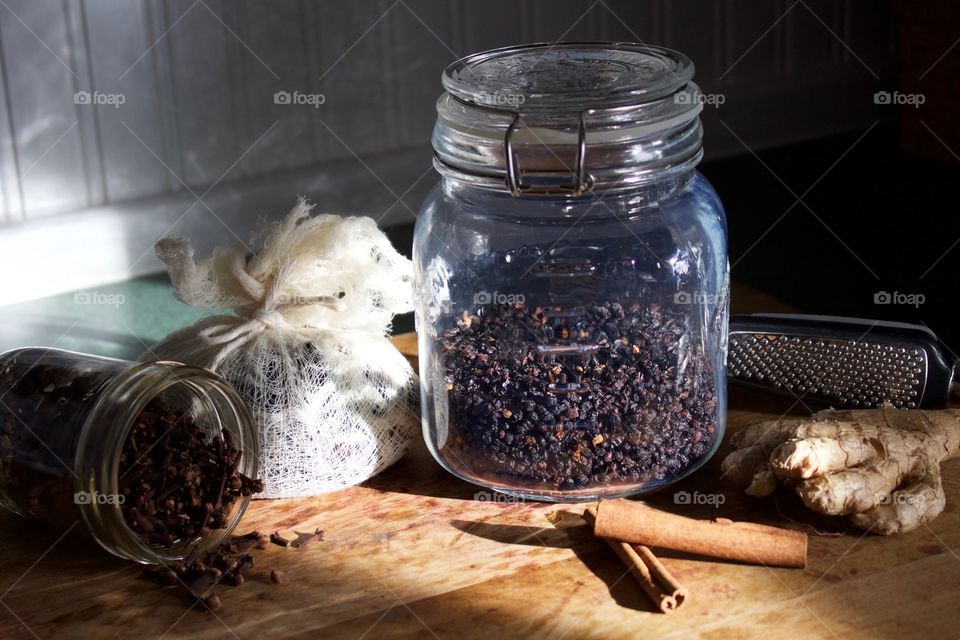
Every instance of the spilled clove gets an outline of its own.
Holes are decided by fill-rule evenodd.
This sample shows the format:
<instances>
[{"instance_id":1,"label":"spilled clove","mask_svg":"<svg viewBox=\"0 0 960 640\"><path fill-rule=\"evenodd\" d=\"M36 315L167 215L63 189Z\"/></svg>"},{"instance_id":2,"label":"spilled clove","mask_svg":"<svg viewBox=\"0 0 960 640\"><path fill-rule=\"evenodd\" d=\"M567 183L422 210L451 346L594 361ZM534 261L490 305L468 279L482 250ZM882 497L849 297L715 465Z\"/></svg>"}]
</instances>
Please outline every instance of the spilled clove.
<instances>
[{"instance_id":1,"label":"spilled clove","mask_svg":"<svg viewBox=\"0 0 960 640\"><path fill-rule=\"evenodd\" d=\"M273 532L270 536L270 542L276 545L283 547L288 547L291 545L291 541L283 537L277 532Z\"/></svg>"},{"instance_id":2,"label":"spilled clove","mask_svg":"<svg viewBox=\"0 0 960 640\"><path fill-rule=\"evenodd\" d=\"M201 601L212 611L217 612L222 606L220 597L223 593L223 587L237 587L246 583L249 572L256 565L251 551L265 549L267 540L272 539L256 531L245 534L232 536L212 551L202 552L196 547L181 561L170 566L160 565L151 565L144 568L143 575L163 586L180 585L190 598ZM286 582L286 573L280 569L272 569L269 573L270 583L277 585ZM318 529L308 538L310 542L322 539L322 532Z\"/></svg>"},{"instance_id":3,"label":"spilled clove","mask_svg":"<svg viewBox=\"0 0 960 640\"><path fill-rule=\"evenodd\" d=\"M317 528L314 533L297 540L293 545L294 546L301 549L316 542L324 541L324 533L321 529Z\"/></svg>"}]
</instances>

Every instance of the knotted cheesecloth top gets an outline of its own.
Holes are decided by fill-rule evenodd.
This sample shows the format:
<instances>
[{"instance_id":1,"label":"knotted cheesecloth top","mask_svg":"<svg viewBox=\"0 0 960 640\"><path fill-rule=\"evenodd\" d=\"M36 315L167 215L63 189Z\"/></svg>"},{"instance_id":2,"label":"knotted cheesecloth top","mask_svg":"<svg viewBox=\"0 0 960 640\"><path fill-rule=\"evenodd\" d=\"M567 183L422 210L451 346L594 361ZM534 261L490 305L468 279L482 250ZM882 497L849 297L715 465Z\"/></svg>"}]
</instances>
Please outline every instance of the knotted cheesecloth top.
<instances>
[{"instance_id":1,"label":"knotted cheesecloth top","mask_svg":"<svg viewBox=\"0 0 960 640\"><path fill-rule=\"evenodd\" d=\"M198 263L193 260L193 247L187 238L165 238L156 244L157 256L167 264L177 299L196 307L211 309L232 308L237 316L260 324L275 324L341 330L351 330L385 334L396 314L412 311L412 263L396 251L371 217L309 216L313 207L302 198L284 220L260 228L253 241L262 240L262 250L248 258L243 246L217 247L211 257ZM222 341L228 334L211 331L207 333L214 344L231 344L234 340Z\"/></svg>"}]
</instances>

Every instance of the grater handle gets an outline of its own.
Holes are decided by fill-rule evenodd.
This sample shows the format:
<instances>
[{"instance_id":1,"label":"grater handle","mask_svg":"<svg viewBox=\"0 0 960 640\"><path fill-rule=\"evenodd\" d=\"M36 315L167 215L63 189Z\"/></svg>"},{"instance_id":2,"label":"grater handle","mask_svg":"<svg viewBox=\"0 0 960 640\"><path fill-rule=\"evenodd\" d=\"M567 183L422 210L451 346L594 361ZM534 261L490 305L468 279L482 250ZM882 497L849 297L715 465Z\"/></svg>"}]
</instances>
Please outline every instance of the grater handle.
<instances>
[{"instance_id":1,"label":"grater handle","mask_svg":"<svg viewBox=\"0 0 960 640\"><path fill-rule=\"evenodd\" d=\"M942 408L947 405L950 393L957 389L953 363L945 360L937 336L923 325L832 316L789 314L755 314L731 316L727 371L730 382L799 398L804 401L846 408L870 408L888 402L901 408Z\"/></svg>"}]
</instances>

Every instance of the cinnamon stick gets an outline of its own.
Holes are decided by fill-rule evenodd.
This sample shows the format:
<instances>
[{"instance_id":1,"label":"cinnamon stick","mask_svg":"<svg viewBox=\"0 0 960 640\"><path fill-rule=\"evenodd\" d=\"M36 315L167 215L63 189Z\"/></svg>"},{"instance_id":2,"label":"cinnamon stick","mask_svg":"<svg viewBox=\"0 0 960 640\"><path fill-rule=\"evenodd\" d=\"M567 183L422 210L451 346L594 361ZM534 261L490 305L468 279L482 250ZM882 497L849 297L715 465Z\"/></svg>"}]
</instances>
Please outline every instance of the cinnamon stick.
<instances>
[{"instance_id":1,"label":"cinnamon stick","mask_svg":"<svg viewBox=\"0 0 960 640\"><path fill-rule=\"evenodd\" d=\"M634 549L647 567L654 578L665 592L674 599L678 608L684 602L688 594L686 588L678 582L669 571L647 546L641 545L632 545Z\"/></svg>"},{"instance_id":2,"label":"cinnamon stick","mask_svg":"<svg viewBox=\"0 0 960 640\"><path fill-rule=\"evenodd\" d=\"M675 610L683 601L686 594L685 589L679 601L672 593L665 591L663 586L656 580L649 567L634 547L627 543L604 537L605 541L621 559L633 577L640 585L646 594L662 613L669 613ZM594 525L596 521L596 510L591 507L585 510L584 518L589 524ZM659 566L665 571L661 563Z\"/></svg>"},{"instance_id":3,"label":"cinnamon stick","mask_svg":"<svg viewBox=\"0 0 960 640\"><path fill-rule=\"evenodd\" d=\"M604 501L598 504L596 514L595 535L637 544L666 548L707 556L770 566L805 568L807 552L807 535L802 532L751 523L738 523L725 519L710 521L692 519L664 512L633 502L622 500Z\"/></svg>"}]
</instances>

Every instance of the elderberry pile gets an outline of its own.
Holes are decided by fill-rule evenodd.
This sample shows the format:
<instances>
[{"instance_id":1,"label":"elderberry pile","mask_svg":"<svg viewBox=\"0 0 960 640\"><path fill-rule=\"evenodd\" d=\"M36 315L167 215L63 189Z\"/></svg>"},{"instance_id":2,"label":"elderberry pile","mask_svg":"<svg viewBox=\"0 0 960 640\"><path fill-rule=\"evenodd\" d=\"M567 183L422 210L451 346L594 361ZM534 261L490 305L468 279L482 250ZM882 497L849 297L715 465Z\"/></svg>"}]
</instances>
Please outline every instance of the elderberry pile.
<instances>
[{"instance_id":1,"label":"elderberry pile","mask_svg":"<svg viewBox=\"0 0 960 640\"><path fill-rule=\"evenodd\" d=\"M609 493L665 483L683 474L712 451L717 433L717 401L714 366L699 345L690 342L689 313L660 306L610 302L572 308L530 307L523 304L490 304L460 319L456 328L442 334L441 344L450 424L439 450L445 461L468 478L516 490Z\"/></svg>"}]
</instances>

